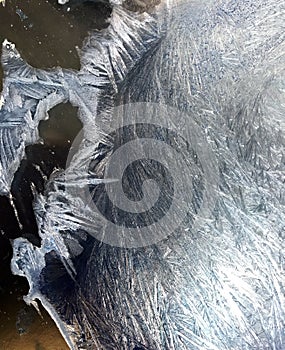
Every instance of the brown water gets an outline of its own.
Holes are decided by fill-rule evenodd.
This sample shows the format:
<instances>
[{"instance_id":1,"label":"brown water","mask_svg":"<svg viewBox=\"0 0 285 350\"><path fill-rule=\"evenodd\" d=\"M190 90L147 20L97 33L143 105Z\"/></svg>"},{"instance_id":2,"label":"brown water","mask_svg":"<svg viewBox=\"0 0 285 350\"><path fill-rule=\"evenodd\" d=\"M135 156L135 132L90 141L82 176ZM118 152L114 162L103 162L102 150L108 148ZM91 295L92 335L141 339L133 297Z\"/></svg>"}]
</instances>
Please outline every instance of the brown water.
<instances>
[{"instance_id":1,"label":"brown water","mask_svg":"<svg viewBox=\"0 0 285 350\"><path fill-rule=\"evenodd\" d=\"M1 296L0 311L0 350L7 350L68 350L68 348L54 323L46 312L41 308L42 318L33 307L28 307L22 300L21 296L24 291L24 288L16 288L14 283L10 292Z\"/></svg>"},{"instance_id":2,"label":"brown water","mask_svg":"<svg viewBox=\"0 0 285 350\"><path fill-rule=\"evenodd\" d=\"M76 109L67 104L58 106L50 112L50 121L40 123L40 134L44 140L44 145L31 146L27 149L28 159L23 162L14 182L12 192L21 211L20 215L23 219L23 229L20 228L7 199L0 196L0 350L63 350L68 349L54 323L43 309L41 318L33 308L26 306L21 297L28 293L28 286L25 279L11 275L10 264L12 253L10 240L20 236L25 236L34 241L39 242L36 225L31 206L32 197L28 183L33 175L33 164L40 164L44 161L46 174L50 174L54 168L64 167L68 150L73 139L81 128L81 124L76 117ZM24 59L33 66L41 68L49 68L57 66L68 68L78 69L80 65L76 47L81 47L83 40L91 29L105 27L105 20L111 11L108 7L91 3L84 4L68 12L54 1L32 0L19 1L13 0L6 0L6 7L0 6L0 42L6 38L14 43ZM0 89L2 89L2 73L0 69Z\"/></svg>"},{"instance_id":3,"label":"brown water","mask_svg":"<svg viewBox=\"0 0 285 350\"><path fill-rule=\"evenodd\" d=\"M105 20L110 12L110 8L92 3L85 3L79 7L75 8L68 12L66 7L59 6L55 0L46 1L42 0L27 0L23 1L11 0L6 0L6 7L0 6L0 40L1 42L6 38L10 41L14 42L25 60L32 65L36 67L43 68L59 66L66 68L70 68L79 69L79 62L76 47L81 47L84 39L91 29L106 27Z\"/></svg>"}]
</instances>

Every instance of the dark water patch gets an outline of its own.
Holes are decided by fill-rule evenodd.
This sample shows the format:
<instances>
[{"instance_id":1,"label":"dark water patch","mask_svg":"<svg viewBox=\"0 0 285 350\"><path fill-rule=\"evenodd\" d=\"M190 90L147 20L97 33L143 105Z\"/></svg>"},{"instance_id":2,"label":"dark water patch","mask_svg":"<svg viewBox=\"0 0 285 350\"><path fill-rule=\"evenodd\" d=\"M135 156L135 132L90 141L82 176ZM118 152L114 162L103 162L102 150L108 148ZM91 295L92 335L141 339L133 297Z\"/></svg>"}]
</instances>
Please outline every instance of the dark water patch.
<instances>
[{"instance_id":1,"label":"dark water patch","mask_svg":"<svg viewBox=\"0 0 285 350\"><path fill-rule=\"evenodd\" d=\"M109 16L111 12L111 8L107 4L99 3L92 3L88 2L76 7L72 6L70 12L68 7L58 5L55 0L50 1L38 0L29 0L21 2L14 0L6 1L6 7L0 6L0 42L2 42L5 38L15 43L18 50L25 60L34 67L43 68L51 68L57 66L65 68L79 69L80 65L78 53L76 48L81 47L84 39L90 30L103 28L107 26L106 20ZM2 70L0 73L0 80L2 85Z\"/></svg>"},{"instance_id":2,"label":"dark water patch","mask_svg":"<svg viewBox=\"0 0 285 350\"><path fill-rule=\"evenodd\" d=\"M46 145L50 147L61 147L65 149L69 148L75 138L82 128L82 122L78 119L77 114L78 109L74 107L69 103L67 103L58 105L49 111L49 120L41 121L39 127L39 132L41 137Z\"/></svg>"},{"instance_id":3,"label":"dark water patch","mask_svg":"<svg viewBox=\"0 0 285 350\"><path fill-rule=\"evenodd\" d=\"M5 292L0 292L0 350L16 350L20 349L25 350L67 350L68 348L61 336L56 326L44 309L39 304L41 315L41 317L32 306L27 306L21 296L27 294L28 288L27 283L24 278L20 278L12 275L10 279L10 288L7 288Z\"/></svg>"}]
</instances>

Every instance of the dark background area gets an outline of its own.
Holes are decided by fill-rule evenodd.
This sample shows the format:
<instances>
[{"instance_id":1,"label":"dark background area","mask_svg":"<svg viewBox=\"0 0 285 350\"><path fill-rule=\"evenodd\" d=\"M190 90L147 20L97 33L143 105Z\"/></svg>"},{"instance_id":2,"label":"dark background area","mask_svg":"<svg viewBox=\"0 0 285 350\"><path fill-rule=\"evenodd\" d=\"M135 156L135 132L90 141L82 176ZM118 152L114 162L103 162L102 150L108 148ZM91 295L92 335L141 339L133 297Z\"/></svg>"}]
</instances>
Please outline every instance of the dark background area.
<instances>
[{"instance_id":1,"label":"dark background area","mask_svg":"<svg viewBox=\"0 0 285 350\"><path fill-rule=\"evenodd\" d=\"M4 8L0 3L0 38L1 44L5 38L16 44L17 49L25 60L34 67L43 68L50 68L58 66L65 68L79 69L80 63L76 47L80 48L89 31L95 29L100 29L107 26L106 21L111 12L111 8L106 4L90 2L79 3L72 5L58 5L56 0L45 1L43 0L27 0L23 1L11 0L7 0ZM1 84L2 82L2 70L0 76Z\"/></svg>"}]
</instances>

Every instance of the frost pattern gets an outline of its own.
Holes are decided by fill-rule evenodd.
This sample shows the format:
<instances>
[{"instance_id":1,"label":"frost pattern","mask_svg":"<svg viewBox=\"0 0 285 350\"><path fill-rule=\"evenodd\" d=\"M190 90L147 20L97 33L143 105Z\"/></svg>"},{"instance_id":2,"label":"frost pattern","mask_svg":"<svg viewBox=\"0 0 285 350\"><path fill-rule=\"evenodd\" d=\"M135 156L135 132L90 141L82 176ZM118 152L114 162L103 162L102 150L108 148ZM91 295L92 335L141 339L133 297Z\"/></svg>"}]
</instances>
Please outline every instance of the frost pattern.
<instances>
[{"instance_id":1,"label":"frost pattern","mask_svg":"<svg viewBox=\"0 0 285 350\"><path fill-rule=\"evenodd\" d=\"M80 109L79 116L84 125L86 132L95 133L95 122L101 91L111 85L109 89L110 97L117 89L117 85L142 54L157 40L157 33L156 24L153 18L147 15L132 15L119 7L114 7L111 22L107 30L92 33L87 40L81 52L81 70L77 72L60 69L45 71L31 67L23 60L13 44L5 40L2 47L2 63L5 79L1 98L0 121L1 142L0 161L0 193L5 195L9 193L14 174L24 156L25 146L39 141L38 126L40 121L48 118L47 112L61 102L69 101ZM118 60L116 70L112 64L114 60ZM113 45L113 38L116 38L117 46Z\"/></svg>"},{"instance_id":2,"label":"frost pattern","mask_svg":"<svg viewBox=\"0 0 285 350\"><path fill-rule=\"evenodd\" d=\"M42 95L27 94L24 86L15 85L17 93L13 95L8 78L14 74L20 76L25 62L13 57L14 62L21 62L7 76L5 86L9 86L10 92L5 94L1 117L8 111L9 125L15 126L13 111L27 101L38 106L49 95L61 92L62 99L68 99L80 108L80 117L84 124L85 137L66 171L51 179L47 187L45 196L39 196L35 205L42 244L38 249L23 239L14 240L13 272L28 277L31 289L27 301L39 299L55 319L70 347L76 349L214 349L281 349L285 347L284 204L284 97L285 8L284 1L274 0L219 1L204 3L190 2L168 3L166 8L159 6L153 15L135 15L115 6L109 28L101 33L91 33L81 53L82 69L78 73L67 71L61 75L62 88L56 89L53 83L59 71L52 71L52 82ZM200 217L200 230L192 230L191 219L171 236L155 245L138 249L122 249L103 244L89 234L92 229L104 234L104 228L98 217L78 194L77 188L86 184L97 188L107 160L115 146L97 126L96 116L103 115L105 127L112 122L112 109L115 104L139 101L164 103L184 111L199 124L218 159L219 185L216 202L209 217ZM16 166L8 170L1 157L6 191ZM37 71L39 85L48 80L49 72ZM94 170L87 173L84 163L94 158ZM33 128L27 127L22 135L27 135L38 126L33 122ZM44 103L42 110L45 114L51 105ZM24 126L24 116L14 130ZM16 142L17 136L10 139Z\"/></svg>"}]
</instances>

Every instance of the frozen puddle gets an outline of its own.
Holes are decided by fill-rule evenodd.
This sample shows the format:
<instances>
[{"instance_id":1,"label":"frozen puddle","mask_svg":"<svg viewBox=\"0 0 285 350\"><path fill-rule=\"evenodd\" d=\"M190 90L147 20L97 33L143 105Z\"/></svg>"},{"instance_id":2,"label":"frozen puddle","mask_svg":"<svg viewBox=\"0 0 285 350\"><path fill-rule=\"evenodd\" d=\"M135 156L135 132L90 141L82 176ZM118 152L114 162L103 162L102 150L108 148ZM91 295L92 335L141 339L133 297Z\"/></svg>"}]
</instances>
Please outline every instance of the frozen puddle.
<instances>
[{"instance_id":1,"label":"frozen puddle","mask_svg":"<svg viewBox=\"0 0 285 350\"><path fill-rule=\"evenodd\" d=\"M39 141L38 124L47 118L50 109L64 101L78 108L78 117L84 126L70 149L66 169L53 174L45 186L45 193L36 195L34 206L42 246L37 247L22 237L13 241L12 273L28 278L30 289L25 301L36 306L38 299L53 318L71 349L178 349L280 349L285 346L284 325L285 302L284 287L284 133L285 104L284 43L285 5L279 0L220 1L203 2L189 1L168 1L157 6L150 12L134 13L115 3L108 28L90 33L80 53L81 67L79 71L59 68L50 70L35 69L22 60L13 43L3 42L2 65L5 73L0 112L0 192L9 196L13 177L25 155L25 146Z\"/></svg>"}]
</instances>

